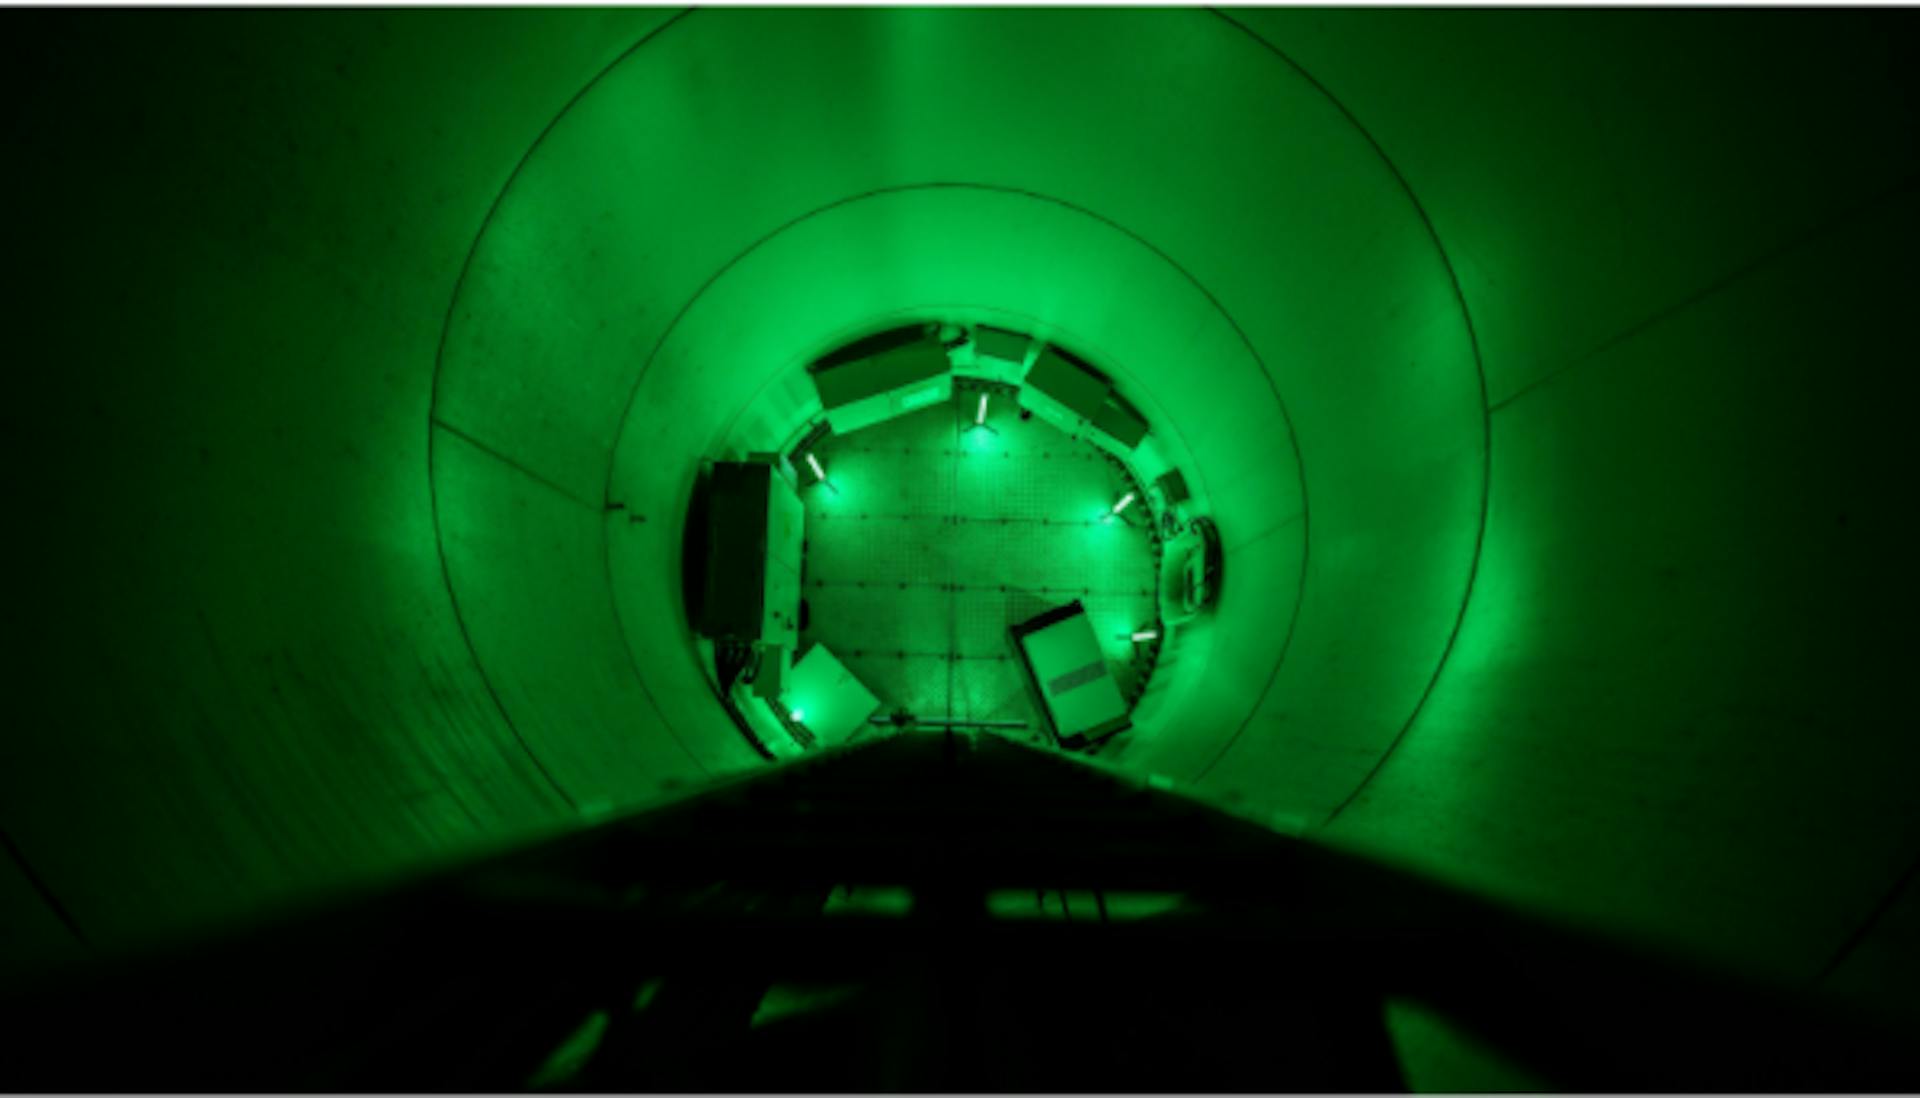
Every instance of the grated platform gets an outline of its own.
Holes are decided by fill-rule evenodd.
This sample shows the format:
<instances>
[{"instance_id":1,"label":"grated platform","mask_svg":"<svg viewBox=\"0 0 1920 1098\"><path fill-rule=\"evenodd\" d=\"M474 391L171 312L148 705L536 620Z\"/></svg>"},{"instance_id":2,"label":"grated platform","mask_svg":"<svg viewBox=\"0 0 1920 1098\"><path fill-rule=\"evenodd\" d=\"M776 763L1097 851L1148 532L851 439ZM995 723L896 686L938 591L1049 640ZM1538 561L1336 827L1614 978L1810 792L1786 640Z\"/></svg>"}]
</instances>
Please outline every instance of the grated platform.
<instances>
[{"instance_id":1,"label":"grated platform","mask_svg":"<svg viewBox=\"0 0 1920 1098\"><path fill-rule=\"evenodd\" d=\"M954 400L821 444L816 449L830 482L805 489L807 545L802 584L810 615L801 643L822 642L881 699L885 712L902 708L922 719L1021 721L1035 740L1047 738L1022 679L1008 629L1017 622L1078 597L1092 619L1125 697L1135 698L1152 670L1150 657L1129 635L1155 622L1159 544L1149 531L1147 509L1136 503L1110 522L1100 520L1127 491L1138 491L1119 461L1037 419L1021 420L1010 396L995 395L984 428L972 426L980 389L958 389Z\"/></svg>"}]
</instances>

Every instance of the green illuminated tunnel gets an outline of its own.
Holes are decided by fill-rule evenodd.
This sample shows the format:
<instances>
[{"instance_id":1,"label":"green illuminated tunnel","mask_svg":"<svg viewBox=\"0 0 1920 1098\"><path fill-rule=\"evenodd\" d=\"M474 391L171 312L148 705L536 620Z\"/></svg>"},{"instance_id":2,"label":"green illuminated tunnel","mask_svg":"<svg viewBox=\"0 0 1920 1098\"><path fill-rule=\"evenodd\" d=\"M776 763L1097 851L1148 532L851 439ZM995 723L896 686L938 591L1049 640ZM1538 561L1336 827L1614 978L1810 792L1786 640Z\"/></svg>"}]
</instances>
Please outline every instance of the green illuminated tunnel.
<instances>
[{"instance_id":1,"label":"green illuminated tunnel","mask_svg":"<svg viewBox=\"0 0 1920 1098\"><path fill-rule=\"evenodd\" d=\"M18 290L8 430L25 494L16 705L0 770L5 962L12 972L230 920L567 829L762 763L713 699L679 605L681 524L701 457L770 445L806 415L803 364L850 337L908 316L1006 324L1084 351L1138 403L1219 517L1231 581L1156 713L1114 758L1223 806L1556 916L1659 942L1903 1015L1914 1009L1919 748L1906 711L1908 420L1895 380L1911 361L1919 145L1906 23L1856 12L599 11L80 15L10 20L43 47L13 74Z\"/></svg>"}]
</instances>

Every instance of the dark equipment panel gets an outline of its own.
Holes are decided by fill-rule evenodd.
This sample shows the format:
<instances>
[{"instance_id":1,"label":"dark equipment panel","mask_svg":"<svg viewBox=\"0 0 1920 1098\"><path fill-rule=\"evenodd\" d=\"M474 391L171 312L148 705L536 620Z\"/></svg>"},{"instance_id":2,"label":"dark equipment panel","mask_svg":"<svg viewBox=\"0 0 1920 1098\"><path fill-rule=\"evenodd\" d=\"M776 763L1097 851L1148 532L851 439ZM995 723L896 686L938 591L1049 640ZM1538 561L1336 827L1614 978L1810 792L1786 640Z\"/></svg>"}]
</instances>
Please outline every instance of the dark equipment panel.
<instances>
[{"instance_id":1,"label":"dark equipment panel","mask_svg":"<svg viewBox=\"0 0 1920 1098\"><path fill-rule=\"evenodd\" d=\"M760 633L765 607L764 575L768 552L769 500L774 472L771 466L762 463L720 462L713 466L708 484L706 553L700 587L702 594L694 624L696 632L709 637L756 638Z\"/></svg>"}]
</instances>

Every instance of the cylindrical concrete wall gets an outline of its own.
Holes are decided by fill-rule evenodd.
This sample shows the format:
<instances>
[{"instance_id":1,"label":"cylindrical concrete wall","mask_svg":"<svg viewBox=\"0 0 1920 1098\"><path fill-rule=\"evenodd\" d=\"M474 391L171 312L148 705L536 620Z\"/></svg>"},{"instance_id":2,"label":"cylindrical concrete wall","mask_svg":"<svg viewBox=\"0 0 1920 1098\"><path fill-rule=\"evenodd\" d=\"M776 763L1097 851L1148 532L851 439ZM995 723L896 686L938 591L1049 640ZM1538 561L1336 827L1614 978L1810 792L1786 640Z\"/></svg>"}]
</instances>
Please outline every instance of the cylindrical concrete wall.
<instances>
[{"instance_id":1,"label":"cylindrical concrete wall","mask_svg":"<svg viewBox=\"0 0 1920 1098\"><path fill-rule=\"evenodd\" d=\"M1192 13L745 12L672 24L597 80L529 154L486 226L454 308L434 415L463 454L480 445L584 499L621 503L608 519L611 591L532 558L452 556L454 588L477 605L503 584L572 623L619 603L636 676L652 706L595 726L624 743L645 735L691 743L736 741L695 661L679 593L679 528L697 468L759 394L845 333L909 311L955 319L984 309L1009 312L1107 366L1179 447L1220 528L1233 575L1201 651L1189 654L1182 707L1144 724L1118 757L1184 779L1207 779L1304 816L1323 817L1357 785L1415 710L1461 608L1480 524L1485 426L1474 350L1443 255L1394 172L1326 95L1236 26ZM567 700L607 695L553 669L596 666L608 645L596 631L528 632L519 613L469 623L486 666L531 691L521 728L548 719L534 752L546 758L592 743ZM484 484L459 476L438 491L442 512L517 529L523 517ZM690 102L722 64L757 74ZM1152 62L1111 60L1148 39L1167 47ZM633 789L636 773L599 767L600 781ZM744 446L774 449L794 422Z\"/></svg>"},{"instance_id":2,"label":"cylindrical concrete wall","mask_svg":"<svg viewBox=\"0 0 1920 1098\"><path fill-rule=\"evenodd\" d=\"M1915 899L1898 895L1920 843L1904 702L1903 447L1894 365L1909 358L1917 168L1913 89L1888 23L1865 15L1645 13L1179 12L602 12L147 15L13 20L37 55L16 69L17 373L9 425L26 491L19 698L0 773L9 968L227 919L549 832L756 761L711 700L677 605L679 525L697 458L788 420L781 381L835 338L891 315L1013 316L1098 358L1187 454L1225 533L1230 578L1184 721L1151 728L1119 757L1236 807L1568 918L1653 937L1812 984L1843 956L1832 984L1902 1003Z\"/></svg>"}]
</instances>

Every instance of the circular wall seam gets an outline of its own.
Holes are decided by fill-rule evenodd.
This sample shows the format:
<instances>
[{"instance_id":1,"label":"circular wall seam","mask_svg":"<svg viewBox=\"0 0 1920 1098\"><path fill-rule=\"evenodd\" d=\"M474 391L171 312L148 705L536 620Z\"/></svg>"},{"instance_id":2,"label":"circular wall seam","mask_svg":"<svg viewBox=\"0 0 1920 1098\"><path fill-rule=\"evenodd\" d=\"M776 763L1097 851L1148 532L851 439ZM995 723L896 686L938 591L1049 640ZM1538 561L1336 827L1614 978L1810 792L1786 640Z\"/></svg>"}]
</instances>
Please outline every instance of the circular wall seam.
<instances>
[{"instance_id":1,"label":"circular wall seam","mask_svg":"<svg viewBox=\"0 0 1920 1098\"><path fill-rule=\"evenodd\" d=\"M556 112L522 154L495 195L476 230L454 282L435 351L427 421L427 489L436 550L446 591L458 630L484 688L514 738L546 782L572 811L579 811L579 801L562 786L522 734L500 696L475 645L458 598L446 552L444 529L441 519L435 468L439 396L447 346L457 308L479 249L504 200L530 159L561 120L603 79L628 58L695 10L688 8L676 12L624 50L587 81ZM695 765L705 772L705 765L682 743ZM641 689L658 713L658 707L642 682Z\"/></svg>"},{"instance_id":2,"label":"circular wall seam","mask_svg":"<svg viewBox=\"0 0 1920 1098\"><path fill-rule=\"evenodd\" d=\"M1215 7L1206 11L1245 34L1296 73L1338 110L1374 151L1408 199L1427 232L1447 273L1466 331L1480 389L1482 416L1482 486L1479 518L1472 555L1458 613L1429 680L1401 728L1355 788L1314 829L1324 829L1357 800L1366 787L1379 775L1411 730L1438 683L1463 628L1483 558L1491 490L1491 414L1484 360L1457 269L1431 218L1404 175L1371 133L1341 100L1287 53L1232 15ZM1238 730L1201 776L1218 764L1240 735ZM1303 595L1305 562L1303 558Z\"/></svg>"},{"instance_id":3,"label":"circular wall seam","mask_svg":"<svg viewBox=\"0 0 1920 1098\"><path fill-rule=\"evenodd\" d=\"M615 457L619 452L642 385L658 354L687 315L724 276L747 257L781 235L814 218L869 199L899 194L941 190L983 191L1044 202L1088 218L1123 235L1161 260L1199 292L1233 331L1267 383L1282 417L1299 480L1302 551L1294 605L1275 664L1243 722L1228 739L1229 746L1251 721L1272 688L1290 650L1305 597L1310 558L1311 534L1307 478L1294 424L1268 366L1248 335L1221 302L1193 273L1158 246L1110 218L1065 199L1025 189L995 184L958 181L932 181L876 188L819 205L784 222L760 236L720 266L692 294L662 330L636 374L609 449L603 501L611 504ZM614 614L630 662L647 696L644 675L633 652L623 618ZM614 584L611 540L603 536L603 558L609 592ZM661 713L662 722L678 742L680 738Z\"/></svg>"},{"instance_id":4,"label":"circular wall seam","mask_svg":"<svg viewBox=\"0 0 1920 1098\"><path fill-rule=\"evenodd\" d=\"M1482 482L1480 521L1459 610L1434 670L1411 713L1370 770L1319 826L1326 826L1357 799L1401 745L1434 690L1463 627L1483 556L1491 480L1491 425L1483 357L1457 271L1431 219L1402 173L1352 111L1291 57L1238 19L1215 8L1208 12L1249 37L1318 91L1372 148L1414 208L1445 267L1466 329L1481 393L1482 419ZM480 243L521 172L554 128L603 78L693 11L685 8L664 20L598 72L555 114L513 168L482 221L457 278L436 352L431 399L436 407L448 333ZM1108 225L1155 253L1191 282L1221 313L1260 365L1281 409L1304 483L1304 465L1290 417L1271 375L1239 325L1192 273L1154 245L1110 219L1065 200L1016 188L987 185L925 183L886 188L826 204L780 227L739 254L703 285L675 318L674 324L729 266L779 232L815 214L880 192L941 186L979 186L1055 203ZM429 499L434 512L436 544L450 600L463 637L487 691L518 742L558 794L572 804L574 799L557 783L519 731L495 689L474 644L459 605L446 556L434 479L435 430L430 412L428 448ZM1304 601L1311 550L1311 524L1303 482L1302 489L1303 549L1299 588L1280 656L1255 705L1256 710L1269 694L1290 648ZM707 769L674 730L635 667L639 685L665 727L703 772ZM1201 780L1221 762L1252 721L1251 712L1194 780ZM624 413L612 447L616 452L630 415ZM640 383L638 378L627 403L628 414ZM631 646L621 622L620 627L632 663ZM610 455L607 478L609 492L613 469ZM649 366L659 342L647 360Z\"/></svg>"}]
</instances>

